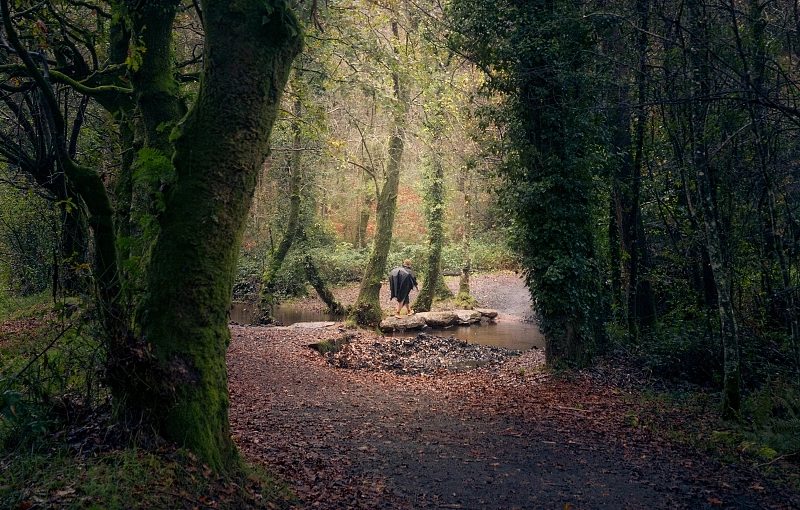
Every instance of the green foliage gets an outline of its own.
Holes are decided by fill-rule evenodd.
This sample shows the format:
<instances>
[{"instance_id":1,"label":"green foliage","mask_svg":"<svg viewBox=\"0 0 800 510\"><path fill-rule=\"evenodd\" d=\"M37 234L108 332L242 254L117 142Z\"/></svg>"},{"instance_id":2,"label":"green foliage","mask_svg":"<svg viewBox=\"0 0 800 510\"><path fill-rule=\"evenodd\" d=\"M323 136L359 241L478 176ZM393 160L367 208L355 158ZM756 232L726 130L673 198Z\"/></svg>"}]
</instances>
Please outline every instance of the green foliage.
<instances>
[{"instance_id":1,"label":"green foliage","mask_svg":"<svg viewBox=\"0 0 800 510\"><path fill-rule=\"evenodd\" d=\"M53 258L58 232L58 227L53 203L42 199L31 186L26 190L19 190L3 182L0 186L0 287L17 295L26 296L41 293L50 286L52 278Z\"/></svg>"},{"instance_id":2,"label":"green foliage","mask_svg":"<svg viewBox=\"0 0 800 510\"><path fill-rule=\"evenodd\" d=\"M284 485L279 484L263 467L255 466L226 479L217 478L191 452L166 448L153 452L132 446L90 456L80 455L51 437L41 441L36 450L7 450L0 454L0 508L26 508L36 502L46 508L111 510L169 508L185 508L186 504L232 510L251 508L288 508L297 501Z\"/></svg>"},{"instance_id":3,"label":"green foliage","mask_svg":"<svg viewBox=\"0 0 800 510\"><path fill-rule=\"evenodd\" d=\"M493 234L487 234L476 238L470 243L471 267L472 271L488 272L514 270L519 270L519 258L509 246L501 240L491 240ZM387 260L387 268L399 267L406 258L412 260L414 271L419 274L424 273L426 269L428 247L424 245L402 245L398 243L393 246ZM460 271L463 260L463 244L444 244L441 259L441 266L444 271Z\"/></svg>"},{"instance_id":4,"label":"green foliage","mask_svg":"<svg viewBox=\"0 0 800 510\"><path fill-rule=\"evenodd\" d=\"M705 320L683 320L669 323L669 327L665 326L649 331L643 335L638 345L629 345L643 367L657 377L665 380L686 382L707 387L712 386L720 381L722 376L722 364L717 354L721 348L718 337L709 333ZM625 330L625 336L629 331Z\"/></svg>"},{"instance_id":5,"label":"green foliage","mask_svg":"<svg viewBox=\"0 0 800 510\"><path fill-rule=\"evenodd\" d=\"M304 260L306 251L310 254L323 280L332 286L360 281L368 254L366 250L357 250L348 243L341 243L331 246L308 247L307 243L298 243L288 254L275 278L275 289L278 299L303 296L307 294L307 280L304 267ZM234 298L240 301L254 301L258 299L258 289L263 265L269 261L267 254L262 259L257 249L241 253L239 260L236 280L234 286Z\"/></svg>"},{"instance_id":6,"label":"green foliage","mask_svg":"<svg viewBox=\"0 0 800 510\"><path fill-rule=\"evenodd\" d=\"M489 149L502 159L501 173L506 183L501 191L504 208L512 219L511 242L518 254L548 343L548 362L587 363L600 332L600 266L596 254L593 217L594 173L598 171L594 146L599 135L588 108L592 81L590 28L573 2L516 1L487 2L456 0L451 5L450 13L458 32L452 36L452 44L489 72L485 91L494 101L481 112L487 125L500 126L506 136L488 141Z\"/></svg>"},{"instance_id":7,"label":"green foliage","mask_svg":"<svg viewBox=\"0 0 800 510\"><path fill-rule=\"evenodd\" d=\"M102 371L102 353L96 332L83 325L82 319L88 314L75 305L35 307L16 317L28 326L4 336L0 358L0 508L24 508L36 501L47 507L113 509L138 508L183 508L187 498L214 502L215 507L233 509L266 506L286 509L294 499L284 486L279 485L260 467L234 473L226 480L217 477L192 453L163 446L156 452L136 448L134 437L128 445L124 437L117 437L122 442L102 453L86 456L73 448L82 449L88 445L67 446L64 441L65 431L78 430L74 437L83 438L94 448L114 434L92 437L93 432L112 430L113 420L105 405L108 395L98 378ZM79 421L93 419L89 427Z\"/></svg>"},{"instance_id":8,"label":"green foliage","mask_svg":"<svg viewBox=\"0 0 800 510\"><path fill-rule=\"evenodd\" d=\"M496 271L517 271L520 267L520 258L505 241L506 237L504 231L499 233L495 232L482 234L473 238L470 244L471 267L475 271L491 272ZM463 247L450 245L445 247L444 261L448 250L453 250L451 261L446 268L460 268Z\"/></svg>"},{"instance_id":9,"label":"green foliage","mask_svg":"<svg viewBox=\"0 0 800 510\"><path fill-rule=\"evenodd\" d=\"M9 292L0 292L0 321L4 321L18 319L38 313L42 310L48 309L52 302L52 294L48 290L41 293L24 296L20 296Z\"/></svg>"},{"instance_id":10,"label":"green foliage","mask_svg":"<svg viewBox=\"0 0 800 510\"><path fill-rule=\"evenodd\" d=\"M477 303L475 299L471 295L464 293L460 293L454 298L453 302L454 306L459 309L465 309L470 310L474 308Z\"/></svg>"},{"instance_id":11,"label":"green foliage","mask_svg":"<svg viewBox=\"0 0 800 510\"><path fill-rule=\"evenodd\" d=\"M319 271L321 277L331 286L343 285L360 281L368 255L368 249L356 249L349 243L341 242L334 245L326 245L309 248L303 242L290 251L276 278L276 289L279 299L305 295L307 292L302 250L307 249ZM269 260L260 249L242 250L239 260L234 288L234 298L238 301L251 302L258 300L258 288L264 264ZM493 271L514 270L518 268L515 256L510 248L501 243L491 243L487 240L479 239L472 244L473 260L473 271L489 272ZM393 247L389 254L387 267L393 268L401 265L403 260L408 258L413 261L415 273L419 274L425 270L427 247L423 245L403 245ZM444 246L442 257L442 269L460 270L463 246L458 244Z\"/></svg>"},{"instance_id":12,"label":"green foliage","mask_svg":"<svg viewBox=\"0 0 800 510\"><path fill-rule=\"evenodd\" d=\"M81 311L77 304L67 305L59 302L49 314L39 318L28 318L26 322L29 326L12 338L11 347L0 354L3 362L0 372L0 391L2 395L0 411L7 419L0 424L4 441L29 442L48 432L57 422L56 418L63 406L93 406L105 400L108 394L100 379L104 358L104 353L96 333L85 327L86 313Z\"/></svg>"},{"instance_id":13,"label":"green foliage","mask_svg":"<svg viewBox=\"0 0 800 510\"><path fill-rule=\"evenodd\" d=\"M774 381L769 381L747 398L743 406L743 413L753 419L743 421L746 425L746 436L760 446L759 454L769 460L778 455L800 455L800 386L790 384L783 380L779 379Z\"/></svg>"},{"instance_id":14,"label":"green foliage","mask_svg":"<svg viewBox=\"0 0 800 510\"><path fill-rule=\"evenodd\" d=\"M136 167L133 173L134 184L143 186L153 194L154 198L154 206L157 211L163 212L165 208L164 197L164 189L175 181L175 169L170 159L160 150L154 148L146 147L139 150L136 162Z\"/></svg>"}]
</instances>

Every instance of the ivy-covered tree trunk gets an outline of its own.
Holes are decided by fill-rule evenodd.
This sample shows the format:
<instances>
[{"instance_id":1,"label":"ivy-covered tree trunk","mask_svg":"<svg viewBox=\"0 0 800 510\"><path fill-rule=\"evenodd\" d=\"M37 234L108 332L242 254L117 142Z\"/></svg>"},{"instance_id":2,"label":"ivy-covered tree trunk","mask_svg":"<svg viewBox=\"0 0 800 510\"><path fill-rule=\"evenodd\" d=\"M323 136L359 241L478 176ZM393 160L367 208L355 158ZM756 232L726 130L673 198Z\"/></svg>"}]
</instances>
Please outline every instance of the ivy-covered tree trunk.
<instances>
[{"instance_id":1,"label":"ivy-covered tree trunk","mask_svg":"<svg viewBox=\"0 0 800 510\"><path fill-rule=\"evenodd\" d=\"M511 234L512 243L519 253L527 284L541 319L548 364L584 365L589 362L601 330L599 268L594 235L594 169L590 148L597 134L585 102L592 94L592 62L586 58L592 42L578 3L508 0L489 2L453 0L449 9L463 38L454 38L460 49L488 71L487 89L498 93L504 100L495 108L488 108L492 120L507 129L496 154L504 159L501 171L505 181L503 203L514 222Z\"/></svg>"},{"instance_id":2,"label":"ivy-covered tree trunk","mask_svg":"<svg viewBox=\"0 0 800 510\"><path fill-rule=\"evenodd\" d=\"M464 197L464 230L461 244L462 246L461 271L459 282L459 288L456 300L459 304L459 306L471 309L474 305L475 301L471 294L470 283L471 269L472 210L471 200L473 163L470 162L463 168L461 184Z\"/></svg>"},{"instance_id":3,"label":"ivy-covered tree trunk","mask_svg":"<svg viewBox=\"0 0 800 510\"><path fill-rule=\"evenodd\" d=\"M426 270L421 289L413 305L414 310L423 311L430 311L434 297L439 297L442 293L441 286L447 289L446 285L439 285L442 279L441 270L441 257L444 240L444 222L445 202L444 171L441 156L434 147L430 156L430 169L428 169L425 211L428 225L428 241L429 247ZM434 146L438 137L434 135Z\"/></svg>"},{"instance_id":4,"label":"ivy-covered tree trunk","mask_svg":"<svg viewBox=\"0 0 800 510\"><path fill-rule=\"evenodd\" d=\"M351 312L359 325L375 326L382 320L382 314L379 298L381 283L386 271L386 262L391 244L392 235L400 177L400 167L404 146L404 128L401 124L395 126L395 131L389 142L389 159L381 192L378 196L376 214L377 222L371 251L360 286L357 299Z\"/></svg>"},{"instance_id":5,"label":"ivy-covered tree trunk","mask_svg":"<svg viewBox=\"0 0 800 510\"><path fill-rule=\"evenodd\" d=\"M367 229L371 213L372 200L366 200L365 202L360 208L358 212L358 219L354 247L361 249L367 247Z\"/></svg>"},{"instance_id":6,"label":"ivy-covered tree trunk","mask_svg":"<svg viewBox=\"0 0 800 510\"><path fill-rule=\"evenodd\" d=\"M205 32L204 65L197 101L176 131L174 158L175 180L164 196L165 209L159 218L160 229L147 270L148 293L137 310L138 332L152 350L152 365L140 386L131 386L127 405L150 415L161 434L193 450L212 468L220 472L237 467L239 457L229 432L227 376L224 356L230 339L227 323L233 283L244 226L259 170L268 150L268 141L292 61L302 47L299 25L284 1L230 0L209 0L202 2Z\"/></svg>"}]
</instances>

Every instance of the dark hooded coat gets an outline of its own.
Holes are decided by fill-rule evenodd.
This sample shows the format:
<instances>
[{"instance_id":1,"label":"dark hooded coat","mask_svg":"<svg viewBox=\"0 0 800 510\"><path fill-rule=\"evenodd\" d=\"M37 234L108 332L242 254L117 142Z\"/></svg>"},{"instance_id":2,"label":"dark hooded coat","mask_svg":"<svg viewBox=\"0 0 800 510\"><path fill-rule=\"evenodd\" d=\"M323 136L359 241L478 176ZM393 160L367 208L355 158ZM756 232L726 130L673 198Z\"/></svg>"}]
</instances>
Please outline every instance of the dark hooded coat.
<instances>
[{"instance_id":1,"label":"dark hooded coat","mask_svg":"<svg viewBox=\"0 0 800 510\"><path fill-rule=\"evenodd\" d=\"M410 291L417 286L416 276L410 268L404 266L393 269L390 273L389 279L391 295L389 299L396 298L399 303L404 303L408 301Z\"/></svg>"}]
</instances>

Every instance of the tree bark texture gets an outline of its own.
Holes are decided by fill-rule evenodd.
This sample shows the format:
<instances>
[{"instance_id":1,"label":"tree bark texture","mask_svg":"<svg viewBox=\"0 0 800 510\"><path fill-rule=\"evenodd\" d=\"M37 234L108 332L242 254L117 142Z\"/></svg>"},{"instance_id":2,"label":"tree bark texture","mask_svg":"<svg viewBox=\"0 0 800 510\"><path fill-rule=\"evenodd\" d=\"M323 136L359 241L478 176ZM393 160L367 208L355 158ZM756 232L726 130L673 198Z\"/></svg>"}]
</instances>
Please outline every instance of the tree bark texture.
<instances>
[{"instance_id":1,"label":"tree bark texture","mask_svg":"<svg viewBox=\"0 0 800 510\"><path fill-rule=\"evenodd\" d=\"M405 79L398 70L393 70L392 75L395 96L394 113L394 131L389 140L388 159L382 188L378 197L376 209L376 227L371 251L359 289L359 294L351 312L355 322L361 325L373 326L379 324L382 319L382 313L379 298L381 284L386 272L386 262L391 244L400 177L400 170L404 147L406 116L410 106L410 100ZM397 21L392 20L392 31L395 38L399 44L399 33Z\"/></svg>"},{"instance_id":2,"label":"tree bark texture","mask_svg":"<svg viewBox=\"0 0 800 510\"><path fill-rule=\"evenodd\" d=\"M372 248L359 289L358 297L351 312L359 325L375 326L383 319L379 299L381 284L386 272L386 262L391 244L394 220L399 186L401 161L404 147L404 125L395 125L395 132L391 137L389 143L389 159L382 188L377 202L376 217L377 221Z\"/></svg>"},{"instance_id":3,"label":"tree bark texture","mask_svg":"<svg viewBox=\"0 0 800 510\"><path fill-rule=\"evenodd\" d=\"M441 156L434 147L430 156L431 164L426 193L426 214L428 226L428 250L426 269L421 288L413 304L413 309L419 311L430 311L434 298L442 294L441 286L447 287L443 283L441 272L441 258L444 240L445 193L444 182L444 170ZM434 135L434 146L438 143L438 136Z\"/></svg>"},{"instance_id":4,"label":"tree bark texture","mask_svg":"<svg viewBox=\"0 0 800 510\"><path fill-rule=\"evenodd\" d=\"M209 0L202 2L205 32L204 65L197 101L178 129L174 152L175 182L165 194L165 211L159 216L160 234L153 247L147 274L148 292L137 312L138 333L149 343L156 365L138 393L129 395L129 404L151 414L161 434L195 451L213 470L224 471L238 466L239 457L229 432L227 379L225 354L230 338L227 325L233 282L245 221L259 171L268 151L268 141L292 61L302 48L301 32L295 17L284 2Z\"/></svg>"},{"instance_id":5,"label":"tree bark texture","mask_svg":"<svg viewBox=\"0 0 800 510\"><path fill-rule=\"evenodd\" d=\"M710 267L715 282L718 306L720 330L724 354L723 397L723 415L729 418L736 416L740 410L741 396L741 383L738 336L730 290L731 286L721 236L717 203L717 191L710 174L713 170L709 160L705 129L707 125L706 108L699 100L691 110L692 150L692 161L698 183L705 236L705 246L708 252ZM687 3L692 35L689 40L693 71L694 95L697 99L707 97L712 92L706 59L710 57L704 51L696 48L706 48L705 39L706 35L705 16L702 3L697 0L692 0Z\"/></svg>"}]
</instances>

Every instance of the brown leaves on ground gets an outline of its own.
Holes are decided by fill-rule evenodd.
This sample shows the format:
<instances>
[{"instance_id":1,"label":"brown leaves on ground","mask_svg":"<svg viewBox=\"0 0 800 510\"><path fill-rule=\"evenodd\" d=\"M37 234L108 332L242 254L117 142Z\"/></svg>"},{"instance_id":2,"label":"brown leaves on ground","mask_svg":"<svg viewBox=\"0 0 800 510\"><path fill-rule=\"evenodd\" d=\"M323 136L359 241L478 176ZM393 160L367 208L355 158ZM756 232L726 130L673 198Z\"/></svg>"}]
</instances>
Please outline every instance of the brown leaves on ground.
<instances>
[{"instance_id":1,"label":"brown leaves on ground","mask_svg":"<svg viewBox=\"0 0 800 510\"><path fill-rule=\"evenodd\" d=\"M574 508L797 508L799 499L773 488L745 470L725 465L663 439L635 422L640 411L625 389L605 382L597 372L558 378L543 369L543 353L534 349L519 356L462 371L448 370L468 348L424 335L417 345L404 345L370 332L342 331L337 327L314 330L233 326L228 361L230 378L232 431L244 455L269 466L285 478L307 508L562 508L568 503ZM307 346L313 343L346 337L350 343L341 353L322 355Z\"/></svg>"}]
</instances>

